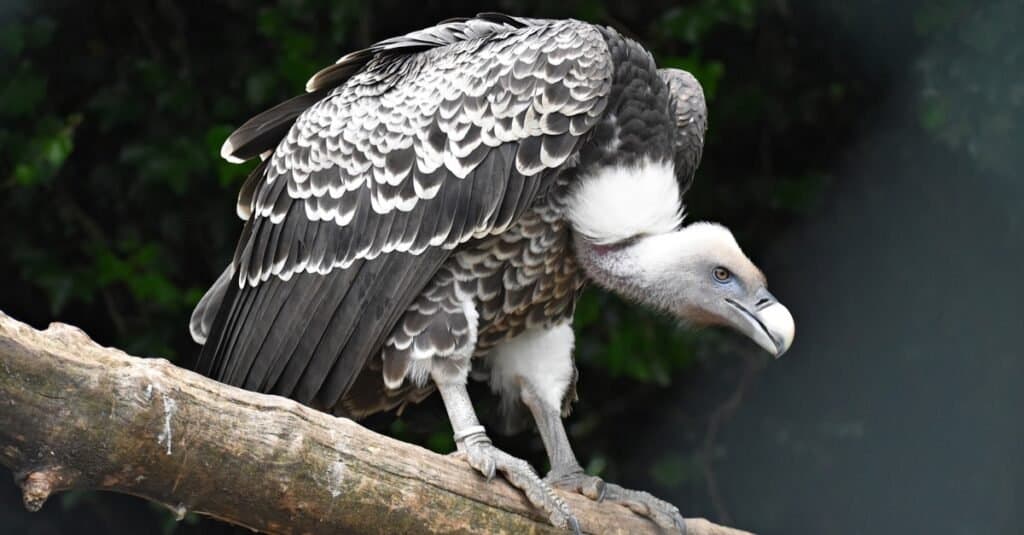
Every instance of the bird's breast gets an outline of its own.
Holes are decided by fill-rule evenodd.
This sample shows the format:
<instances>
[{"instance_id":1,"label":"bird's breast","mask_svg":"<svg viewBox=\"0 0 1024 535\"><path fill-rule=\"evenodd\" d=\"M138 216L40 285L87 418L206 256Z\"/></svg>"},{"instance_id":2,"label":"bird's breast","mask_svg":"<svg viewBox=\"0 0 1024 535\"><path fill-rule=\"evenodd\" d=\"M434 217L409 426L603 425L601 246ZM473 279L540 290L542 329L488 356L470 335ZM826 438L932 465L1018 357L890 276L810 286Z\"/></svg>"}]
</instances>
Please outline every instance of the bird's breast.
<instances>
[{"instance_id":1,"label":"bird's breast","mask_svg":"<svg viewBox=\"0 0 1024 535\"><path fill-rule=\"evenodd\" d=\"M448 262L462 292L473 297L479 314L477 354L485 353L499 343L533 327L546 326L561 322L573 315L576 297L586 282L572 252L570 226L564 218L560 188L556 189L532 207L512 226L504 232L470 244L457 252Z\"/></svg>"}]
</instances>

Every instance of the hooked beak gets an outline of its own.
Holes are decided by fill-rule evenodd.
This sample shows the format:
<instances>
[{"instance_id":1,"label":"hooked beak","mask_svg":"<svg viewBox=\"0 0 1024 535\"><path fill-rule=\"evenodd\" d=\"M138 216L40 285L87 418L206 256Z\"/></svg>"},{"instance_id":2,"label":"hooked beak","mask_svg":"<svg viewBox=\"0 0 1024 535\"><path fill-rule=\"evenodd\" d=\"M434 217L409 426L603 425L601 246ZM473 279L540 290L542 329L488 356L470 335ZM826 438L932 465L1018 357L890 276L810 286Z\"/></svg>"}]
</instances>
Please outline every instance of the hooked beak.
<instances>
[{"instance_id":1,"label":"hooked beak","mask_svg":"<svg viewBox=\"0 0 1024 535\"><path fill-rule=\"evenodd\" d=\"M795 332L795 326L793 318L788 309L784 306L770 293L766 289L762 289L755 295L755 304L747 305L727 297L726 301L735 311L734 326L750 338L761 347L777 358L786 352L792 344Z\"/></svg>"}]
</instances>

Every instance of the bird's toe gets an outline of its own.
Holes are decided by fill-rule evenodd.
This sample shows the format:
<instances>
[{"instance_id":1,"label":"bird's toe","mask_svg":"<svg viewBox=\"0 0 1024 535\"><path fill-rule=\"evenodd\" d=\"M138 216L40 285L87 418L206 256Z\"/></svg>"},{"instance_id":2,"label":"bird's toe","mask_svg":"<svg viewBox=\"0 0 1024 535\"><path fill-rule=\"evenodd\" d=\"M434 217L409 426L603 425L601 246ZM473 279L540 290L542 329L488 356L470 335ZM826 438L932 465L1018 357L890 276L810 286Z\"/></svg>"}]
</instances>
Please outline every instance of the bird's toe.
<instances>
[{"instance_id":1,"label":"bird's toe","mask_svg":"<svg viewBox=\"0 0 1024 535\"><path fill-rule=\"evenodd\" d=\"M647 517L664 529L674 529L685 535L686 531L684 520L677 507L646 492L626 489L614 484L606 484L605 501L610 501L624 505L637 514Z\"/></svg>"},{"instance_id":2,"label":"bird's toe","mask_svg":"<svg viewBox=\"0 0 1024 535\"><path fill-rule=\"evenodd\" d=\"M490 480L496 471L501 473L516 488L520 489L531 503L546 514L550 522L557 527L570 529L576 534L581 533L578 522L568 506L544 480L540 478L529 464L500 450L489 444L477 444L467 448L467 461Z\"/></svg>"},{"instance_id":3,"label":"bird's toe","mask_svg":"<svg viewBox=\"0 0 1024 535\"><path fill-rule=\"evenodd\" d=\"M552 486L579 493L599 502L606 501L620 504L628 508L635 513L650 519L664 529L677 531L685 535L686 531L685 522L679 511L675 506L656 497L646 492L625 489L618 485L606 483L599 477L588 475L582 472L555 476L549 475L546 479Z\"/></svg>"},{"instance_id":4,"label":"bird's toe","mask_svg":"<svg viewBox=\"0 0 1024 535\"><path fill-rule=\"evenodd\" d=\"M544 479L553 487L582 494L595 501L603 501L605 497L607 487L605 482L599 477L588 475L581 471L574 473L555 476L550 474Z\"/></svg>"},{"instance_id":5,"label":"bird's toe","mask_svg":"<svg viewBox=\"0 0 1024 535\"><path fill-rule=\"evenodd\" d=\"M496 472L496 464L494 458L487 450L487 448L479 447L470 447L466 453L465 458L470 465L484 476L489 481L493 478Z\"/></svg>"}]
</instances>

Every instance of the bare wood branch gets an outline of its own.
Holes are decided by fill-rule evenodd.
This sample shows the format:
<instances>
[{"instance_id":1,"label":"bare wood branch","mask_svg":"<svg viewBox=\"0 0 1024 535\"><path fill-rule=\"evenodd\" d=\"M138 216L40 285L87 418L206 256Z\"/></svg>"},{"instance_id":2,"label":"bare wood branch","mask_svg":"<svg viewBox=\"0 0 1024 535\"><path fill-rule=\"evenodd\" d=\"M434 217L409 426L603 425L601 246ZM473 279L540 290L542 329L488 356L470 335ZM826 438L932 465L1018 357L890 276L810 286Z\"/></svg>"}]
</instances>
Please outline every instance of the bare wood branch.
<instances>
[{"instance_id":1,"label":"bare wood branch","mask_svg":"<svg viewBox=\"0 0 1024 535\"><path fill-rule=\"evenodd\" d=\"M336 418L280 397L257 394L221 384L161 360L132 357L119 350L101 347L77 328L57 323L40 332L0 312L0 462L13 470L28 509L37 511L53 493L71 489L100 489L132 494L166 505L180 517L190 510L267 533L556 533L514 488L499 479L488 483L464 463L369 431L349 420ZM563 494L587 533L656 533L654 524L617 505L596 503L577 494ZM689 535L740 535L747 532L721 527L702 519L687 519Z\"/></svg>"}]
</instances>

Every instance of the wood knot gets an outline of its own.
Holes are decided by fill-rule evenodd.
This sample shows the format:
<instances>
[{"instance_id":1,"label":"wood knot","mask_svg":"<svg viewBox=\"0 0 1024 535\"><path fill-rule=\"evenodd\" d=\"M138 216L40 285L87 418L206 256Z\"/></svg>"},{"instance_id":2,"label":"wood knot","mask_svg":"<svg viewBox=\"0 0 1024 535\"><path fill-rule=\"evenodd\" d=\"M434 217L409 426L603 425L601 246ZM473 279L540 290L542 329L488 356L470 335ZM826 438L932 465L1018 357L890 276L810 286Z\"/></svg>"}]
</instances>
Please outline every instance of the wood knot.
<instances>
[{"instance_id":1,"label":"wood knot","mask_svg":"<svg viewBox=\"0 0 1024 535\"><path fill-rule=\"evenodd\" d=\"M91 338L80 328L67 324L56 322L49 324L44 333L52 337L67 343L81 343L94 344Z\"/></svg>"},{"instance_id":2,"label":"wood knot","mask_svg":"<svg viewBox=\"0 0 1024 535\"><path fill-rule=\"evenodd\" d=\"M23 501L25 508L31 512L38 512L51 494L58 491L70 488L73 481L73 476L61 467L54 467L30 472L21 479L20 484L23 494Z\"/></svg>"}]
</instances>

